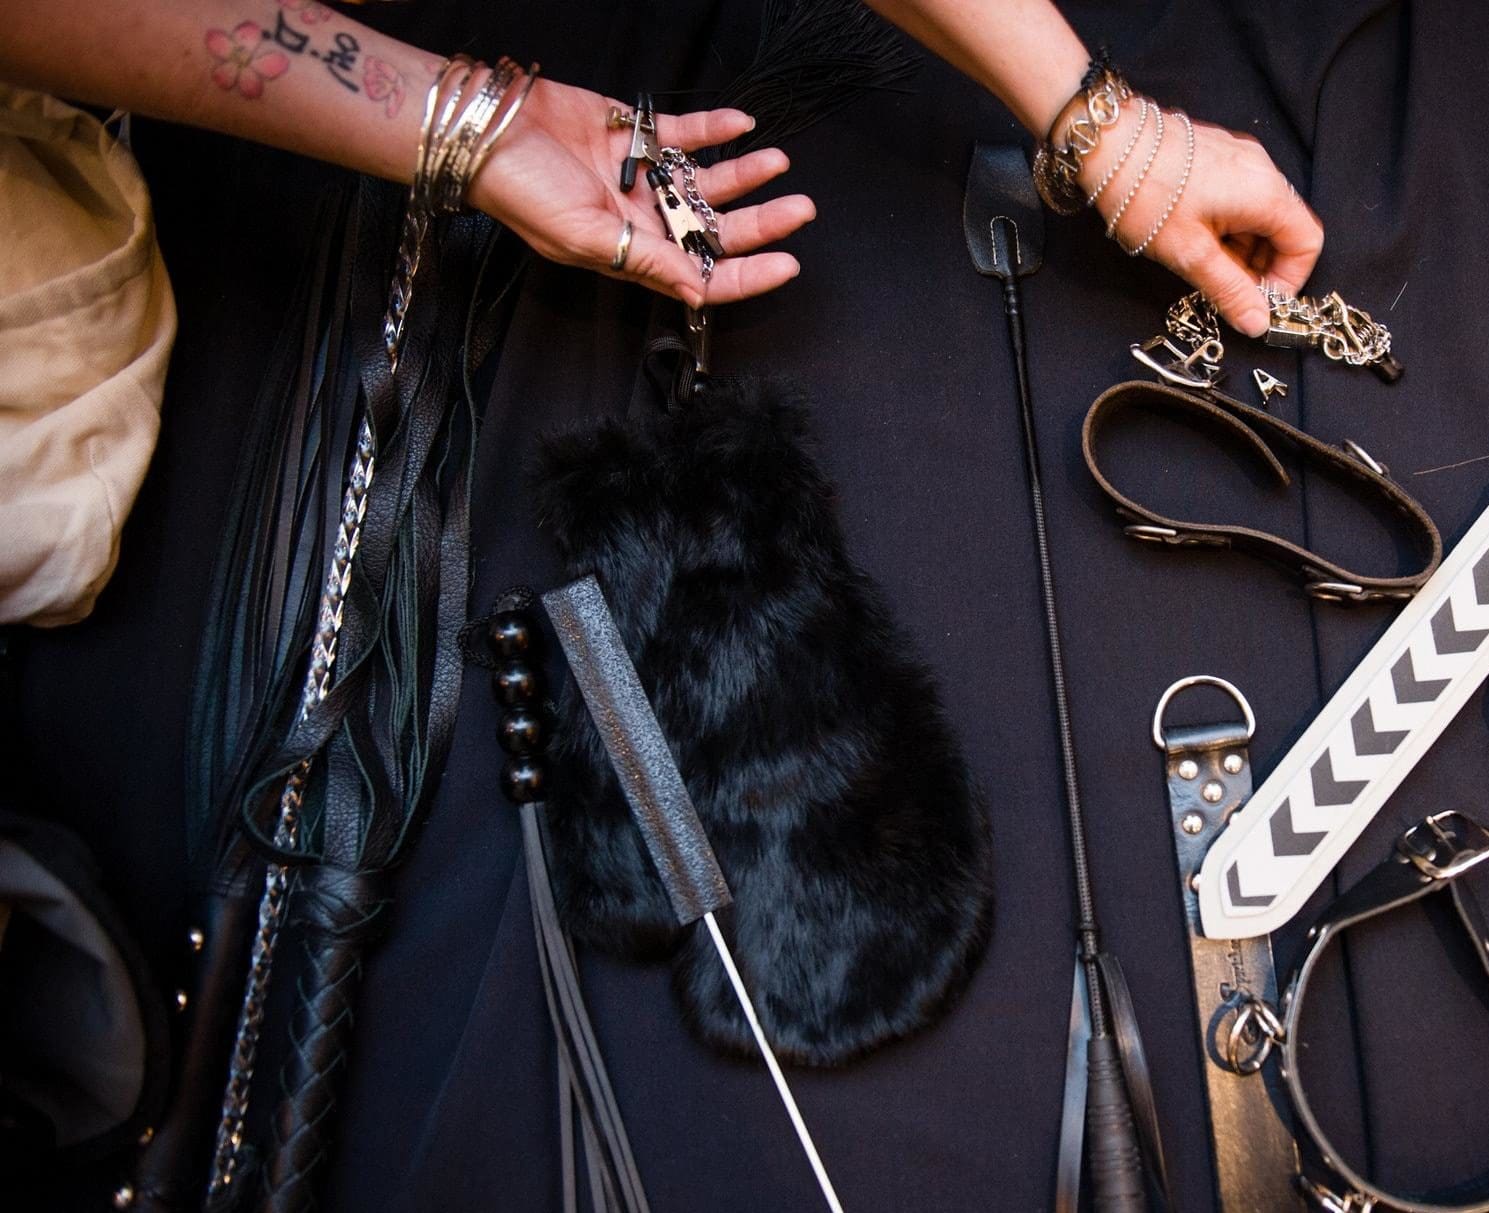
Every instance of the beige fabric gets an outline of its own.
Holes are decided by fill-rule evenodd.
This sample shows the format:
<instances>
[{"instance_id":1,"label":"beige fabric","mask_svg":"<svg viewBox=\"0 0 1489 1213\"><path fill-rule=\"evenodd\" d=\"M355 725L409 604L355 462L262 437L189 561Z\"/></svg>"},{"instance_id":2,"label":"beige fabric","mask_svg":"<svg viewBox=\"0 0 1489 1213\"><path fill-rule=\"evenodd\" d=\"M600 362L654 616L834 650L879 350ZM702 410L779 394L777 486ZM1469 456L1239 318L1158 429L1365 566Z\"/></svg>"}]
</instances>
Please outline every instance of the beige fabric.
<instances>
[{"instance_id":1,"label":"beige fabric","mask_svg":"<svg viewBox=\"0 0 1489 1213\"><path fill-rule=\"evenodd\" d=\"M157 438L165 372L177 325L174 302L155 236L148 193L135 160L96 119L52 98L0 85L0 623L65 624L85 617L117 562L120 530L137 494Z\"/></svg>"}]
</instances>

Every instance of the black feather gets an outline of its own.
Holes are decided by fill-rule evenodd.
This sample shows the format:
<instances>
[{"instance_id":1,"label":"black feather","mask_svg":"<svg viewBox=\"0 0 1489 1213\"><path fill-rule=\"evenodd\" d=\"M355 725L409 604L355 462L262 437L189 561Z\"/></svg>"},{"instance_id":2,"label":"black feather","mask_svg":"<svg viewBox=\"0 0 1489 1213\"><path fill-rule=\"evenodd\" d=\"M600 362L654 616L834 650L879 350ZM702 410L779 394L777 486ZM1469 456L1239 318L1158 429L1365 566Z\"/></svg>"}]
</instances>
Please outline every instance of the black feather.
<instances>
[{"instance_id":1,"label":"black feather","mask_svg":"<svg viewBox=\"0 0 1489 1213\"><path fill-rule=\"evenodd\" d=\"M846 554L829 483L809 448L807 405L788 389L751 381L713 384L699 405L637 426L611 423L546 441L535 480L538 507L572 574L596 573L736 899L723 918L768 1035L780 1054L800 1064L833 1065L927 1025L961 989L982 950L991 920L987 817L927 671L916 662L875 587ZM631 957L657 957L675 949L676 987L698 1035L729 1052L749 1052L753 1040L706 936L681 936L581 699L571 685L561 698L549 806L559 904L569 930L588 943Z\"/></svg>"}]
</instances>

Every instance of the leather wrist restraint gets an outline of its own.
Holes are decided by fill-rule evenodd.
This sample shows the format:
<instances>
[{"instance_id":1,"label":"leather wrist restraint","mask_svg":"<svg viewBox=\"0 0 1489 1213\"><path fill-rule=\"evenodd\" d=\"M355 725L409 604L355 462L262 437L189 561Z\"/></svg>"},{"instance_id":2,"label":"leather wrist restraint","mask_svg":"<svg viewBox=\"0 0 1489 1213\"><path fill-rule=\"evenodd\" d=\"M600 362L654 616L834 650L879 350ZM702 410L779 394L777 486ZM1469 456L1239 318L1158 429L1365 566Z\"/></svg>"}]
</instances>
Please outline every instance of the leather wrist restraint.
<instances>
[{"instance_id":1,"label":"leather wrist restraint","mask_svg":"<svg viewBox=\"0 0 1489 1213\"><path fill-rule=\"evenodd\" d=\"M1403 1195L1387 1192L1353 1170L1326 1137L1307 1098L1303 1085L1304 1057L1298 1030L1311 978L1322 955L1339 934L1350 927L1439 892L1448 892L1475 955L1489 974L1489 927L1470 889L1458 878L1489 857L1489 831L1460 812L1451 811L1433 815L1409 829L1398 841L1395 852L1331 905L1309 931L1311 947L1294 975L1285 997L1280 1046L1283 1072L1296 1114L1328 1165L1354 1189L1342 1197L1305 1181L1323 1208L1342 1211L1374 1208L1377 1204L1408 1213L1485 1213L1489 1208L1489 1188L1482 1183L1461 1186L1445 1194Z\"/></svg>"},{"instance_id":2,"label":"leather wrist restraint","mask_svg":"<svg viewBox=\"0 0 1489 1213\"><path fill-rule=\"evenodd\" d=\"M1130 520L1124 532L1134 539L1175 547L1232 548L1271 560L1294 572L1311 596L1325 601L1362 602L1408 599L1426 582L1441 561L1443 549L1440 533L1422 506L1390 478L1385 469L1351 441L1338 448L1323 442L1268 413L1209 389L1204 396L1178 387L1131 380L1106 390L1090 406L1082 429L1082 450L1089 472L1123 518ZM1181 520L1158 513L1120 492L1102 471L1096 455L1101 436L1133 408L1164 410L1207 421L1252 450L1267 466L1284 488L1292 481L1266 439L1280 437L1292 445L1304 461L1323 466L1353 484L1378 495L1399 515L1426 560L1416 573L1392 577L1365 576L1278 535L1242 525Z\"/></svg>"}]
</instances>

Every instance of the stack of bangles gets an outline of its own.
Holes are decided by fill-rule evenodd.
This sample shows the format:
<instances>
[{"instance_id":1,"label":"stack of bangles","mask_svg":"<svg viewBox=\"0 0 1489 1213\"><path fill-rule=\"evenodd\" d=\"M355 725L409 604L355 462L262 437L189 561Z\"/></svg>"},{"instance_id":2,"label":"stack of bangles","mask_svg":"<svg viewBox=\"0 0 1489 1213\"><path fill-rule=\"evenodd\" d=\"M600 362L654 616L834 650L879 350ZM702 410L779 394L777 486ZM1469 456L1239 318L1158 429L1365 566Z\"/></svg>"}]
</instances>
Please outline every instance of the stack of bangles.
<instances>
[{"instance_id":1,"label":"stack of bangles","mask_svg":"<svg viewBox=\"0 0 1489 1213\"><path fill-rule=\"evenodd\" d=\"M1131 257L1145 252L1172 216L1188 184L1194 159L1195 135L1191 119L1182 111L1172 111L1187 131L1183 171L1160 214L1140 243L1127 247L1116 234L1119 223L1144 184L1164 141L1166 112L1153 100L1135 95L1121 75L1104 62L1093 62L1079 89L1058 115L1047 138L1037 146L1033 166L1034 182L1043 202L1058 214L1072 215L1096 203L1127 165L1148 127L1151 114L1154 132L1142 163L1107 223L1105 235L1116 240ZM1084 164L1100 145L1105 130L1119 123L1124 107L1135 101L1138 107L1138 121L1126 143L1094 188L1087 192L1079 180Z\"/></svg>"},{"instance_id":2,"label":"stack of bangles","mask_svg":"<svg viewBox=\"0 0 1489 1213\"><path fill-rule=\"evenodd\" d=\"M508 130L536 81L540 66L534 62L525 72L505 55L492 67L458 53L444 63L427 94L384 339L394 368L422 246L432 217L457 212L464 206L466 194L502 135Z\"/></svg>"}]
</instances>

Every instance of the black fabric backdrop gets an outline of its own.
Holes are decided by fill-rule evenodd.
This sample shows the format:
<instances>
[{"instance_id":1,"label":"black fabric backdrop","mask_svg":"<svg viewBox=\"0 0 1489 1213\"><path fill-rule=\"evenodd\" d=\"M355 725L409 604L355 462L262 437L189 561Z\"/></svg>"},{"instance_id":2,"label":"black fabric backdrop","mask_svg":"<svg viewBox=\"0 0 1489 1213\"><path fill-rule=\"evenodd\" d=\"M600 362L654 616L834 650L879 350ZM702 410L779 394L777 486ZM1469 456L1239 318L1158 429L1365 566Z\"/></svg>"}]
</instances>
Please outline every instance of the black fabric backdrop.
<instances>
[{"instance_id":1,"label":"black fabric backdrop","mask_svg":"<svg viewBox=\"0 0 1489 1213\"><path fill-rule=\"evenodd\" d=\"M788 245L805 264L801 278L768 298L722 309L715 322L720 369L785 371L810 389L852 552L879 581L940 678L949 713L990 796L997 847L998 915L990 950L966 997L937 1029L837 1073L796 1073L793 1086L849 1210L1036 1210L1050 1205L1072 953L1069 861L1011 373L997 287L972 271L961 238L960 207L971 141L1018 137L1001 106L930 60L903 92L870 97L787 145L795 165L783 188L811 193L820 218ZM1257 136L1326 222L1329 240L1313 284L1340 291L1390 324L1408 373L1400 384L1232 340L1233 391L1261 364L1293 385L1278 411L1325 440L1358 439L1428 506L1450 544L1489 502L1488 361L1479 251L1489 172L1462 106L1489 52L1489 11L1477 3L1155 1L1065 6L1089 44L1105 41L1138 86L1198 116ZM1026 285L1032 366L1074 714L1101 914L1136 995L1184 1208L1213 1208L1202 1088L1160 763L1146 733L1156 697L1177 676L1206 671L1235 681L1260 719L1252 753L1264 774L1390 621L1391 610L1317 606L1274 570L1241 557L1157 552L1123 539L1078 458L1081 416L1100 389L1136 374L1126 344L1154 332L1182 285L1159 267L1127 260L1086 217L1049 221L1044 269ZM188 688L236 446L329 170L280 154L154 123L135 126L182 315L159 452L125 536L121 566L91 621L33 638L23 677L26 756L39 804L89 837L166 990L181 980L186 925L181 812ZM328 1210L557 1209L556 1078L519 859L518 820L496 792L495 708L485 677L470 676L439 801L398 883L395 929L369 965ZM1489 1001L1457 946L1446 947L1423 910L1354 932L1325 975L1310 1030L1319 1098L1342 1147L1392 1183L1458 1181L1489 1159ZM815 1209L812 1179L763 1069L716 1060L687 1036L664 971L582 957L587 993L654 1210ZM493 387L478 455L473 613L514 582L549 585L555 568L526 508L519 469L540 429L624 410L635 393L639 346L668 305L595 276L541 264L529 271ZM720 86L747 62L760 16L756 4L436 4L373 16L423 47L541 59L548 75L610 92ZM1409 565L1375 512L1316 475L1283 495L1185 426L1154 421L1121 442L1116 477L1161 505L1251 518L1371 569ZM1405 823L1449 806L1488 816L1485 700L1477 695L1340 867L1345 887L1380 859ZM49 1184L34 1208L97 1207L128 1161ZM1300 922L1276 940L1283 965L1295 954Z\"/></svg>"}]
</instances>

